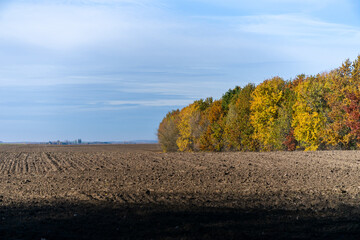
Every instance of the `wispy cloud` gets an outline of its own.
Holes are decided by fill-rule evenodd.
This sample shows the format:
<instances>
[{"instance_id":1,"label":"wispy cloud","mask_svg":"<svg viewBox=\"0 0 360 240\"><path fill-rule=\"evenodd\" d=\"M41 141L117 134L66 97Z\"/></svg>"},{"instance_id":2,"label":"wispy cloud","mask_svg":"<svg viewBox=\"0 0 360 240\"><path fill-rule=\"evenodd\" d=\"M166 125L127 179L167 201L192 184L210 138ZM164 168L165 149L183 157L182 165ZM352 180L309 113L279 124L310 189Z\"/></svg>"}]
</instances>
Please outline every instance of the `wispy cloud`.
<instances>
[{"instance_id":1,"label":"wispy cloud","mask_svg":"<svg viewBox=\"0 0 360 240\"><path fill-rule=\"evenodd\" d=\"M29 5L26 4L18 6L10 7L3 15L0 24L0 35L3 40L14 41L31 45L53 49L67 49L75 47L85 47L114 37L114 32L118 33L125 32L131 27L131 23L123 21L120 17L115 18L102 10L97 10L89 7L85 8L74 6L61 5L57 6L49 5ZM120 33L115 36L120 39Z\"/></svg>"},{"instance_id":2,"label":"wispy cloud","mask_svg":"<svg viewBox=\"0 0 360 240\"><path fill-rule=\"evenodd\" d=\"M273 35L299 38L304 37L315 40L319 37L328 38L328 37L337 38L341 38L344 40L354 39L352 40L357 41L360 36L360 28L352 26L327 22L307 16L295 14L284 14L280 15L271 15L249 16L238 18L239 28L240 31L261 34L269 36L275 36Z\"/></svg>"},{"instance_id":3,"label":"wispy cloud","mask_svg":"<svg viewBox=\"0 0 360 240\"><path fill-rule=\"evenodd\" d=\"M75 48L86 49L95 45L96 47L112 45L116 43L120 46L125 42L129 43L140 34L156 29L158 25L153 23L160 14L161 4L157 4L156 0L152 1L142 0L113 0L99 1L95 0L85 1L78 0L70 1L59 1L15 1L7 6L5 11L1 14L0 29L0 35L2 41L6 41L21 43L39 47L57 50L72 50Z\"/></svg>"},{"instance_id":4,"label":"wispy cloud","mask_svg":"<svg viewBox=\"0 0 360 240\"><path fill-rule=\"evenodd\" d=\"M118 100L105 102L105 104L118 106L121 105L136 105L148 107L154 107L173 106L185 106L189 104L195 100L193 99L161 99L157 100Z\"/></svg>"}]
</instances>

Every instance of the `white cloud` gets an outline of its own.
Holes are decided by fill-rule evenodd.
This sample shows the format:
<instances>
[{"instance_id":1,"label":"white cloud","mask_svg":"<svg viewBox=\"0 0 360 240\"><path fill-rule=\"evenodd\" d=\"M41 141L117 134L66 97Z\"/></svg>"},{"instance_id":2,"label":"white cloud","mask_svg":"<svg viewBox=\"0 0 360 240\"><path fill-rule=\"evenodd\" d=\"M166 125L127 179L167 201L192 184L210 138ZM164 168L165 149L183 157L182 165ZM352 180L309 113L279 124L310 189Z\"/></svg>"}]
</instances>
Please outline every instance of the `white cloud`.
<instances>
[{"instance_id":1,"label":"white cloud","mask_svg":"<svg viewBox=\"0 0 360 240\"><path fill-rule=\"evenodd\" d=\"M325 8L326 6L333 5L339 3L344 6L347 5L348 0L315 0L317 1L311 0L258 0L254 1L242 0L193 0L196 2L200 2L204 4L210 4L216 6L223 7L234 10L235 9L240 10L263 12L275 11L280 12L278 11L284 12L282 11L293 12L300 12L307 11L305 12L313 11Z\"/></svg>"},{"instance_id":2,"label":"white cloud","mask_svg":"<svg viewBox=\"0 0 360 240\"><path fill-rule=\"evenodd\" d=\"M19 1L9 5L1 15L0 28L0 38L4 41L23 43L34 46L58 50L64 50L78 48L87 48L92 46L101 47L116 43L120 45L125 43L129 43L133 40L140 34L157 29L151 17L157 15L159 9L156 4L150 4L150 1L143 0L135 1L129 0L99 1L95 0L85 1L78 0L76 1L37 1L33 2Z\"/></svg>"},{"instance_id":3,"label":"white cloud","mask_svg":"<svg viewBox=\"0 0 360 240\"><path fill-rule=\"evenodd\" d=\"M112 36L112 31L119 32L124 32L131 27L129 23L125 22L108 15L103 11L90 8L83 8L72 6L18 6L13 8L9 8L3 15L0 24L0 35L2 39L6 39L18 42L24 42L28 44L43 47L54 49L65 49L90 45L107 39Z\"/></svg>"},{"instance_id":4,"label":"white cloud","mask_svg":"<svg viewBox=\"0 0 360 240\"><path fill-rule=\"evenodd\" d=\"M184 106L189 104L194 101L190 99L159 99L157 100L120 100L108 101L104 103L106 104L115 106L122 105L139 105L147 107L154 107L173 106Z\"/></svg>"},{"instance_id":5,"label":"white cloud","mask_svg":"<svg viewBox=\"0 0 360 240\"><path fill-rule=\"evenodd\" d=\"M313 38L315 42L318 37L327 37L339 38L337 37L352 39L360 37L360 29L355 27L342 24L329 23L306 16L294 14L285 14L283 15L269 15L253 16L241 17L238 19L240 31L268 35L272 36L273 35L293 37L302 37Z\"/></svg>"},{"instance_id":6,"label":"white cloud","mask_svg":"<svg viewBox=\"0 0 360 240\"><path fill-rule=\"evenodd\" d=\"M312 65L313 70L312 74L323 71L329 70L340 65L346 58L354 59L359 54L360 28L350 25L333 23L321 20L310 16L299 14L282 14L280 15L265 15L241 17L235 20L234 23L238 31L244 34L251 34L257 38L257 43L266 47L272 51L272 55L276 57L276 52L280 55ZM262 38L267 40L262 41Z\"/></svg>"}]
</instances>

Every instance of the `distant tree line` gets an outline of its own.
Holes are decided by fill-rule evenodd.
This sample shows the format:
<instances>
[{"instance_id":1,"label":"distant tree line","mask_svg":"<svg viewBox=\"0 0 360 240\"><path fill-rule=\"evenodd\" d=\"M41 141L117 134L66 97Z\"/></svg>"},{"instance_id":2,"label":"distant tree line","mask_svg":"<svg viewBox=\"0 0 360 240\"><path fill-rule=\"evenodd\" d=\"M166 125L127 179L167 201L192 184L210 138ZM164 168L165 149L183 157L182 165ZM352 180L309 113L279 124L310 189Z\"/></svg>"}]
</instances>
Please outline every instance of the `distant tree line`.
<instances>
[{"instance_id":1,"label":"distant tree line","mask_svg":"<svg viewBox=\"0 0 360 240\"><path fill-rule=\"evenodd\" d=\"M162 148L164 152L179 151L269 151L286 150L293 151L297 149L308 151L331 149L360 149L360 54L355 61L346 60L340 68L313 76L299 75L294 79L286 81L279 77L275 77L266 80L259 85L249 84L243 87L236 87L227 91L218 101L211 98L197 100L182 109L169 112L160 123L157 134Z\"/></svg>"}]
</instances>

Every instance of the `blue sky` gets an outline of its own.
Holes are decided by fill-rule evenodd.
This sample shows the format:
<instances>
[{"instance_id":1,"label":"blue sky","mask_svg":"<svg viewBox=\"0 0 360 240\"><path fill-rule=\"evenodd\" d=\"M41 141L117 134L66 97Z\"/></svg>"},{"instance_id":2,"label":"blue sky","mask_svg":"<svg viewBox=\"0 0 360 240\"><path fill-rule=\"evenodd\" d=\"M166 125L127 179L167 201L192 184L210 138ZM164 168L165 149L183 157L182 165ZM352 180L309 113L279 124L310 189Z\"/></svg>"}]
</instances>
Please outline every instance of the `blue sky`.
<instances>
[{"instance_id":1,"label":"blue sky","mask_svg":"<svg viewBox=\"0 0 360 240\"><path fill-rule=\"evenodd\" d=\"M257 84L268 78L277 75L286 79L292 78L301 73L314 74L338 67L347 58L354 59L360 52L360 4L354 0L260 0L256 1L226 0L58 0L51 1L38 0L13 0L0 2L0 141L36 141L61 140L81 138L86 141L116 141L143 139L147 140L156 139L156 129L165 114L172 109L181 108L196 99L208 97L220 98L225 91L237 85L242 86L250 82Z\"/></svg>"}]
</instances>

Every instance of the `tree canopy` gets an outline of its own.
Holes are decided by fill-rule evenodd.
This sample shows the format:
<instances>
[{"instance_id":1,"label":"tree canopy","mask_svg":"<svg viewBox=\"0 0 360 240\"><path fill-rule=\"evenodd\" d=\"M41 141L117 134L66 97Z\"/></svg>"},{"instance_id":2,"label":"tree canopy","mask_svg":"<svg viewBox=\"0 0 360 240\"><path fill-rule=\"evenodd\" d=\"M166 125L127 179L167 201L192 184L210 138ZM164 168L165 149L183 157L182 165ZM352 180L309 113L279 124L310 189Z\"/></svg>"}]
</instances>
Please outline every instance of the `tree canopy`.
<instances>
[{"instance_id":1,"label":"tree canopy","mask_svg":"<svg viewBox=\"0 0 360 240\"><path fill-rule=\"evenodd\" d=\"M243 87L237 86L233 89L229 89L218 101L211 98L197 100L180 110L172 111L165 116L158 128L158 138L163 151L251 151L300 150L312 151L320 149L360 149L360 54L355 61L346 60L340 67L331 71L309 76L302 74L291 80L285 80L279 77L274 77L266 80L256 86L250 83Z\"/></svg>"}]
</instances>

